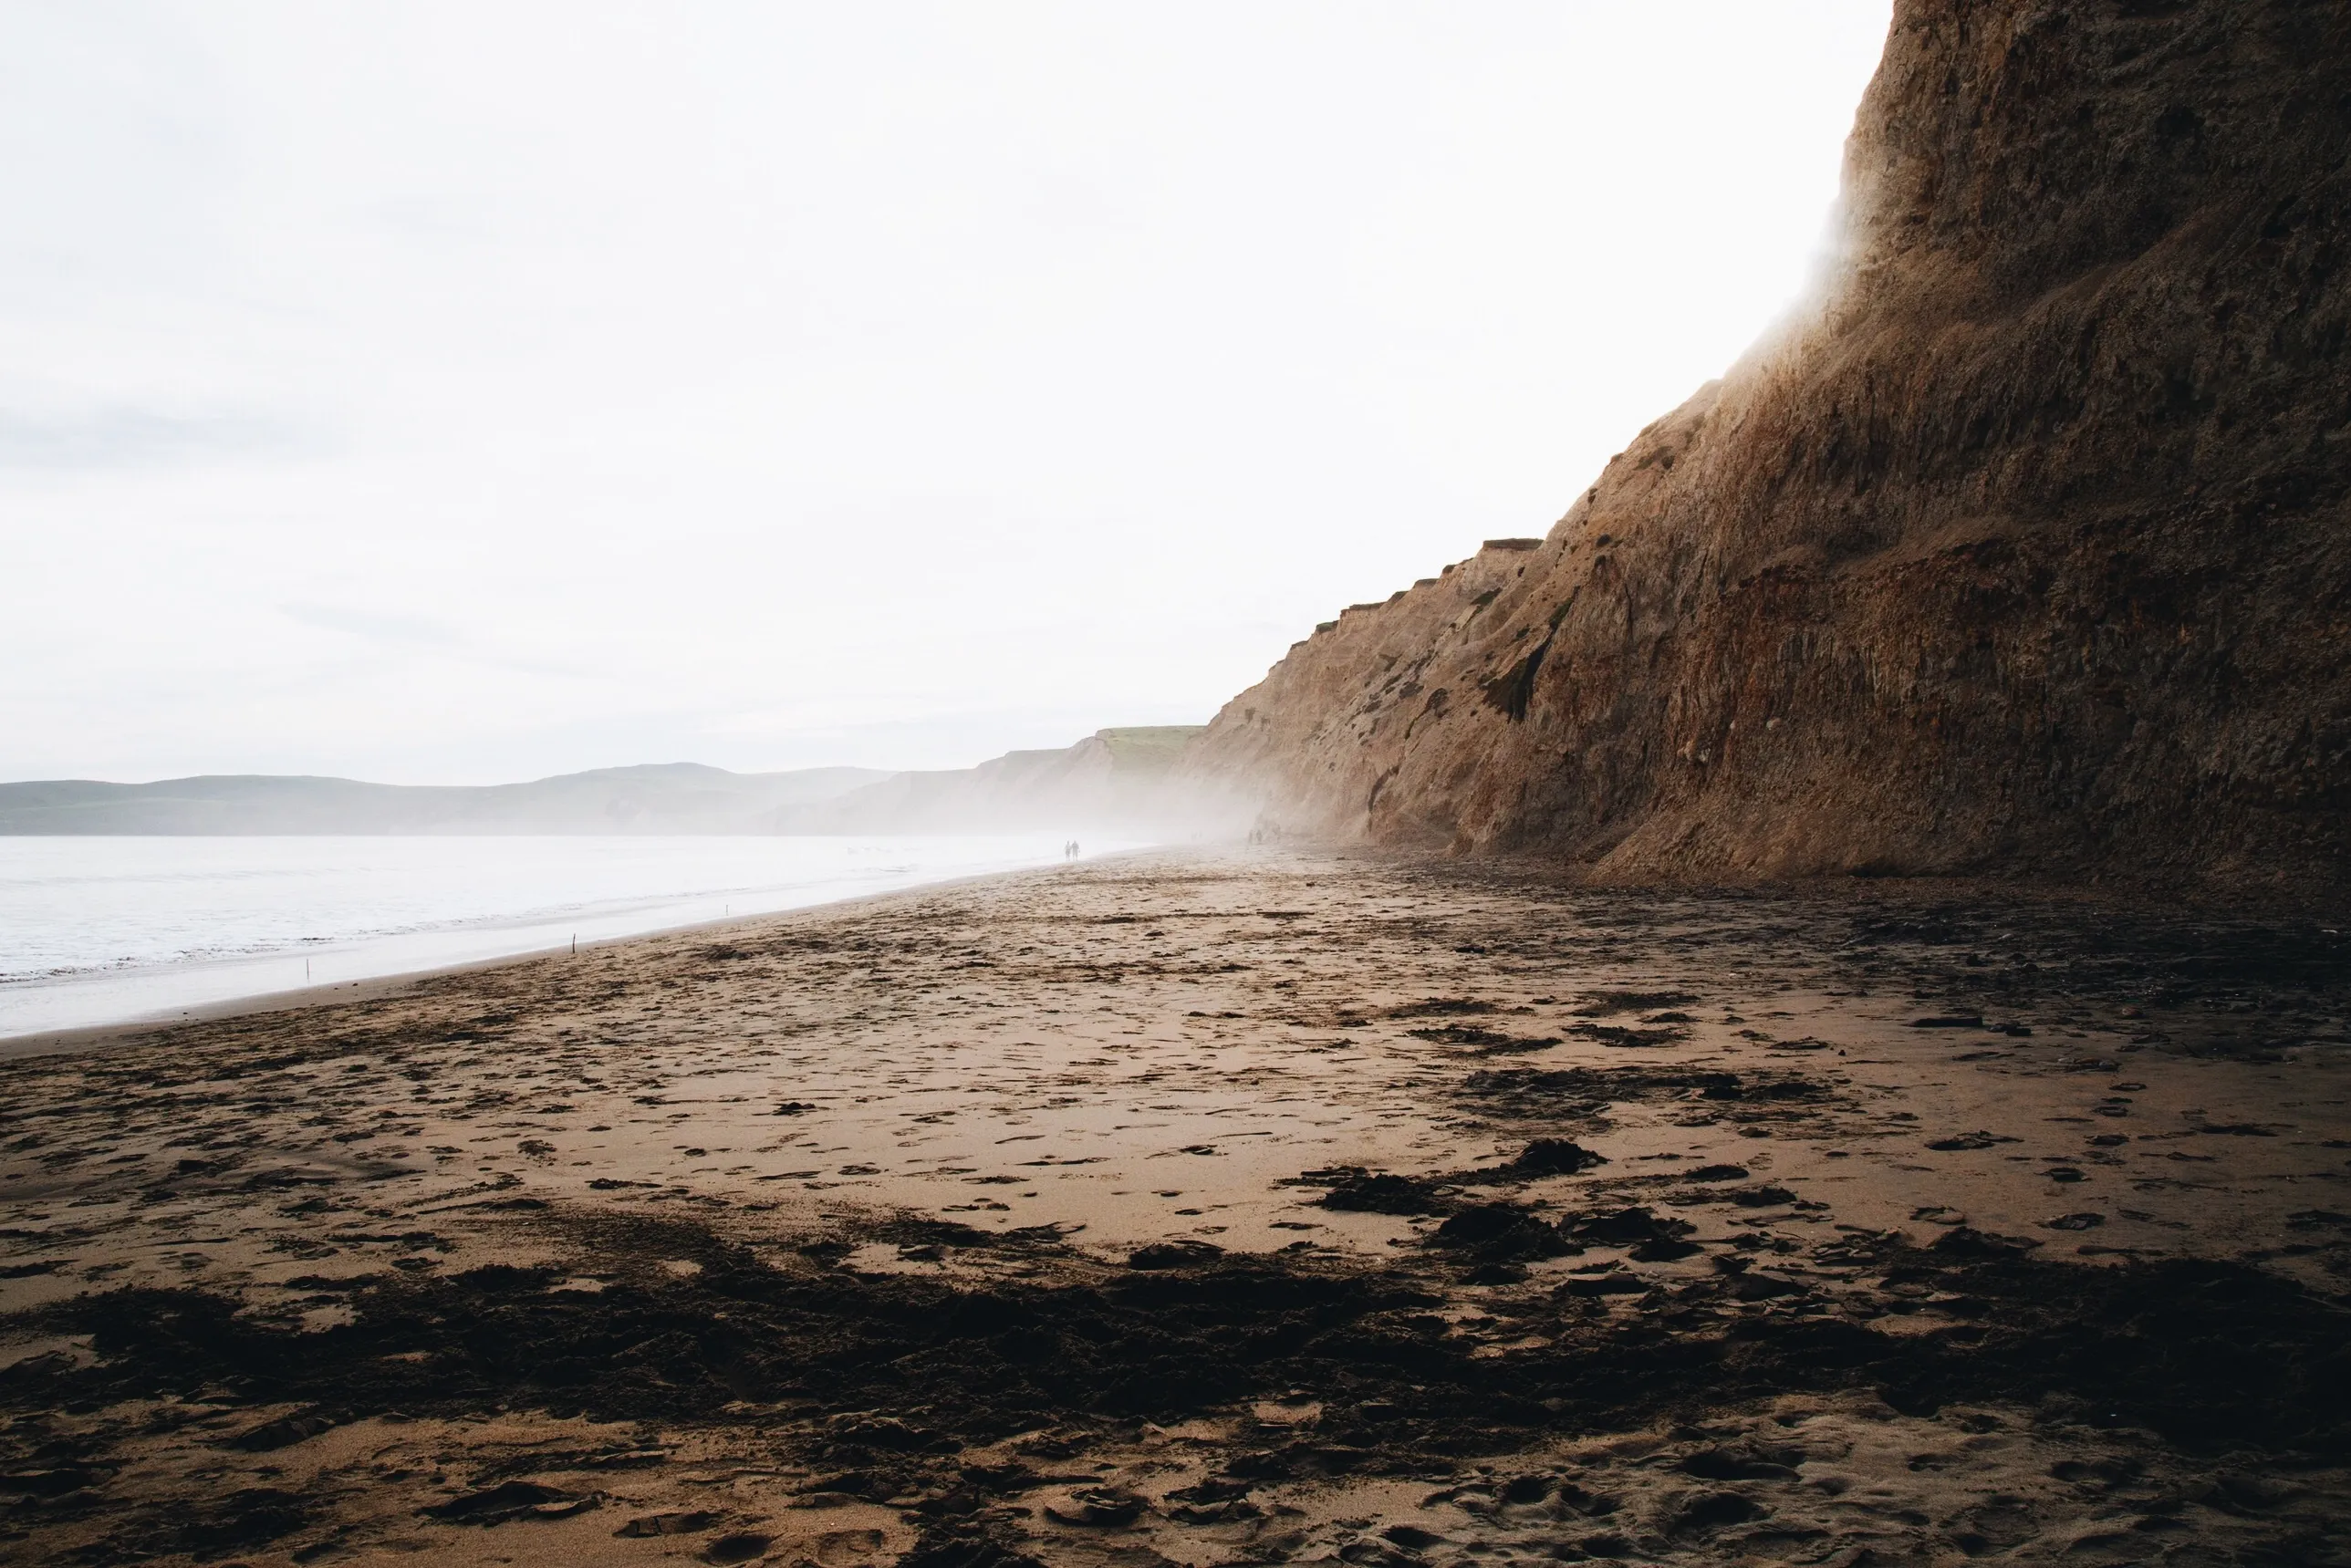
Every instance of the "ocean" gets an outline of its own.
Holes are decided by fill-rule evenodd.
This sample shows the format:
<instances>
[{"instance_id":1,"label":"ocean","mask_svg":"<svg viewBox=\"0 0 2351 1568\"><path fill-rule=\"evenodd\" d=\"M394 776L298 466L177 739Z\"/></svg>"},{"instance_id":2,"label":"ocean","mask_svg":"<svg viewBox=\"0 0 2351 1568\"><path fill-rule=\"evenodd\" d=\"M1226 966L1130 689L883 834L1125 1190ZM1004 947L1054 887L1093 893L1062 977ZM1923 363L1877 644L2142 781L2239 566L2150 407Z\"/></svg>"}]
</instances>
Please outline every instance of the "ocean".
<instances>
[{"instance_id":1,"label":"ocean","mask_svg":"<svg viewBox=\"0 0 2351 1568\"><path fill-rule=\"evenodd\" d=\"M747 915L790 909L950 880L1058 863L1063 849L1059 834L878 837L0 837L0 1040L61 1030L179 1017L217 1004L564 947ZM1140 845L1085 841L1087 857Z\"/></svg>"}]
</instances>

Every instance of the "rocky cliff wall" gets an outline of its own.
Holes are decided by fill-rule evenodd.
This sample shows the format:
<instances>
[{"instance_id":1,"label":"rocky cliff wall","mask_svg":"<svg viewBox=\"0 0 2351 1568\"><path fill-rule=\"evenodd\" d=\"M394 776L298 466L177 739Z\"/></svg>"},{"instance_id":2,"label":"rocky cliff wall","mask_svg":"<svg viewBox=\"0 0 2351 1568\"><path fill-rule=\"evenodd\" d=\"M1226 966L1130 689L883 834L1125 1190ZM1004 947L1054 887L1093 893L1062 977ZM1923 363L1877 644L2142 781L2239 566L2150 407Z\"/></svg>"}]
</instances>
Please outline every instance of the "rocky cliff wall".
<instances>
[{"instance_id":1,"label":"rocky cliff wall","mask_svg":"<svg viewBox=\"0 0 2351 1568\"><path fill-rule=\"evenodd\" d=\"M1188 762L1195 780L1258 795L1273 825L1374 841L1553 852L1613 877L1747 878L1842 873L1972 873L2345 884L2351 765L2351 384L2344 351L2351 326L2351 6L2288 0L2050 4L2016 0L1902 0L1845 155L1846 246L1819 303L1635 441L1534 549L1493 548L1388 601L1329 622L1221 712Z\"/></svg>"}]
</instances>

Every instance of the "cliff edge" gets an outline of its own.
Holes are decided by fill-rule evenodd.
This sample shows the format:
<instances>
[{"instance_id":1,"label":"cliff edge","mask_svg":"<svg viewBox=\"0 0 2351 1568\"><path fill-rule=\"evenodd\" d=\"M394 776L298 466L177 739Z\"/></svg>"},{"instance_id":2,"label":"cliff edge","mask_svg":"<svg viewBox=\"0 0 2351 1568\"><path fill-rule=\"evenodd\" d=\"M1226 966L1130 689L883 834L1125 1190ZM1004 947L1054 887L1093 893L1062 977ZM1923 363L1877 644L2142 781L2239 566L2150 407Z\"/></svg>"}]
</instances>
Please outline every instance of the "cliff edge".
<instances>
[{"instance_id":1,"label":"cliff edge","mask_svg":"<svg viewBox=\"0 0 2351 1568\"><path fill-rule=\"evenodd\" d=\"M1622 879L1959 873L2345 887L2351 780L2351 381L2344 357L2351 319L2351 6L2293 0L1898 0L1883 62L1861 106L1844 167L1847 239L1820 300L1632 444L1541 540L1499 541L1437 577L1326 624L1221 712L1186 764L1193 781L1256 796L1270 826L1378 841L1549 852Z\"/></svg>"}]
</instances>

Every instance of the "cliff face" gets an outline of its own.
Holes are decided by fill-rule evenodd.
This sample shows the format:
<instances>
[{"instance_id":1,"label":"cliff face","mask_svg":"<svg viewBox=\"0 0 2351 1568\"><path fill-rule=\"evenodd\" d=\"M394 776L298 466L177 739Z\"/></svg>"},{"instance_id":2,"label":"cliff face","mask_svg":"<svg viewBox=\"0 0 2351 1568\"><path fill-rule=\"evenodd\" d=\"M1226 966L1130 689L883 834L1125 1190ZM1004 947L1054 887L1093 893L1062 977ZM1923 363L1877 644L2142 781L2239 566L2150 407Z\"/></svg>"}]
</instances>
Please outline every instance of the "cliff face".
<instances>
[{"instance_id":1,"label":"cliff face","mask_svg":"<svg viewBox=\"0 0 2351 1568\"><path fill-rule=\"evenodd\" d=\"M1846 150L1847 247L1821 303L1638 437L1534 549L1498 548L1322 629L1219 714L1188 765L1196 779L1257 793L1275 825L1376 841L1553 852L1613 876L1726 878L1876 872L2346 883L2351 781L2351 6L2290 0L1903 0Z\"/></svg>"}]
</instances>

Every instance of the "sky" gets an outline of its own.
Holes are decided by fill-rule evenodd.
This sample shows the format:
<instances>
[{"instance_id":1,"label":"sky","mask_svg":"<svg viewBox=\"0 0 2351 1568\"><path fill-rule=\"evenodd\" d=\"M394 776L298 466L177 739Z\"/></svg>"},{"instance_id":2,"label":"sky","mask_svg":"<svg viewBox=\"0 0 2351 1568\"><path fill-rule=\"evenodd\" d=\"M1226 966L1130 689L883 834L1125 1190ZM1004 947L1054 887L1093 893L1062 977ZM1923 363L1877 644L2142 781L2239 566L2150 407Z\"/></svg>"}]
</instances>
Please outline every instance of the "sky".
<instances>
[{"instance_id":1,"label":"sky","mask_svg":"<svg viewBox=\"0 0 2351 1568\"><path fill-rule=\"evenodd\" d=\"M953 767L1123 724L1200 723L1345 603L1382 598L1495 537L1541 535L1634 434L1723 370L1801 294L1830 240L1842 142L1883 43L1891 0L1611 0L1123 4L288 0L0 0L0 779L302 771L405 782L492 782L609 765Z\"/></svg>"}]
</instances>

